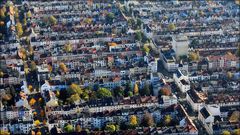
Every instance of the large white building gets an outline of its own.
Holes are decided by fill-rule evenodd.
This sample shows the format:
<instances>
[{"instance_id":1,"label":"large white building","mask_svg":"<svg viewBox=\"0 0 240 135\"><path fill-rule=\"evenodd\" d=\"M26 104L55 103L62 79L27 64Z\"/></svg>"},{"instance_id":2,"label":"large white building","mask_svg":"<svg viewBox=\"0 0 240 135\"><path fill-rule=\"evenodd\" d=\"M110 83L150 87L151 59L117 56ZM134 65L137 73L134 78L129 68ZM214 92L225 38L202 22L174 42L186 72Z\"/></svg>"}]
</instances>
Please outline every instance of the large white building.
<instances>
[{"instance_id":1,"label":"large white building","mask_svg":"<svg viewBox=\"0 0 240 135\"><path fill-rule=\"evenodd\" d=\"M186 55L187 57L188 53L189 41L187 37L188 36L178 35L177 36L173 36L172 39L172 46L174 51L175 51L177 59L178 58L180 57L178 56L182 56Z\"/></svg>"},{"instance_id":2,"label":"large white building","mask_svg":"<svg viewBox=\"0 0 240 135\"><path fill-rule=\"evenodd\" d=\"M183 75L181 71L179 70L177 70L177 72L173 74L173 77L174 81L180 90L180 91L184 93L188 91L189 89L190 91L190 82L187 76Z\"/></svg>"}]
</instances>

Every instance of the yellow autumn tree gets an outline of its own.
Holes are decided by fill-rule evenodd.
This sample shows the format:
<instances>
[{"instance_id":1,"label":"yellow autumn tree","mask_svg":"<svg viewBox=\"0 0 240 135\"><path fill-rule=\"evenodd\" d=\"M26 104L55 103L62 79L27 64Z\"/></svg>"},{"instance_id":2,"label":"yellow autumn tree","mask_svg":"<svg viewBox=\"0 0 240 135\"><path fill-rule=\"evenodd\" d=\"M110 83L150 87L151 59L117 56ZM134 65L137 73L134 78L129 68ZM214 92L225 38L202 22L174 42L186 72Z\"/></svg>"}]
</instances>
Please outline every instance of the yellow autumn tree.
<instances>
[{"instance_id":1,"label":"yellow autumn tree","mask_svg":"<svg viewBox=\"0 0 240 135\"><path fill-rule=\"evenodd\" d=\"M14 7L14 16L15 18L19 18L19 11L17 7Z\"/></svg>"},{"instance_id":2,"label":"yellow autumn tree","mask_svg":"<svg viewBox=\"0 0 240 135\"><path fill-rule=\"evenodd\" d=\"M68 69L64 63L62 61L59 65L59 68L65 73L66 73Z\"/></svg>"},{"instance_id":3,"label":"yellow autumn tree","mask_svg":"<svg viewBox=\"0 0 240 135\"><path fill-rule=\"evenodd\" d=\"M59 90L57 90L55 95L57 96L55 97L59 97L60 95L60 94Z\"/></svg>"},{"instance_id":4,"label":"yellow autumn tree","mask_svg":"<svg viewBox=\"0 0 240 135\"><path fill-rule=\"evenodd\" d=\"M51 65L48 65L48 69L50 73L51 73L53 69Z\"/></svg>"},{"instance_id":5,"label":"yellow autumn tree","mask_svg":"<svg viewBox=\"0 0 240 135\"><path fill-rule=\"evenodd\" d=\"M31 98L31 101L30 99L29 103L31 106L35 104L36 102L37 101L33 98Z\"/></svg>"},{"instance_id":6,"label":"yellow autumn tree","mask_svg":"<svg viewBox=\"0 0 240 135\"><path fill-rule=\"evenodd\" d=\"M28 49L29 55L33 55L34 51L33 47L30 45L29 44Z\"/></svg>"},{"instance_id":7,"label":"yellow autumn tree","mask_svg":"<svg viewBox=\"0 0 240 135\"><path fill-rule=\"evenodd\" d=\"M23 33L22 24L19 22L17 22L16 26L17 34L20 38L21 37Z\"/></svg>"},{"instance_id":8,"label":"yellow autumn tree","mask_svg":"<svg viewBox=\"0 0 240 135\"><path fill-rule=\"evenodd\" d=\"M41 97L40 99L39 97L38 102L42 102L43 101Z\"/></svg>"},{"instance_id":9,"label":"yellow autumn tree","mask_svg":"<svg viewBox=\"0 0 240 135\"><path fill-rule=\"evenodd\" d=\"M43 125L46 125L47 123L46 119L43 120Z\"/></svg>"},{"instance_id":10,"label":"yellow autumn tree","mask_svg":"<svg viewBox=\"0 0 240 135\"><path fill-rule=\"evenodd\" d=\"M240 128L236 129L233 131L233 135L240 135Z\"/></svg>"},{"instance_id":11,"label":"yellow autumn tree","mask_svg":"<svg viewBox=\"0 0 240 135\"><path fill-rule=\"evenodd\" d=\"M130 125L132 126L136 126L138 124L137 119L138 118L134 115L133 114L130 118Z\"/></svg>"},{"instance_id":12,"label":"yellow autumn tree","mask_svg":"<svg viewBox=\"0 0 240 135\"><path fill-rule=\"evenodd\" d=\"M199 56L198 53L192 52L190 53L189 54L189 59L192 61L198 61L199 60Z\"/></svg>"},{"instance_id":13,"label":"yellow autumn tree","mask_svg":"<svg viewBox=\"0 0 240 135\"><path fill-rule=\"evenodd\" d=\"M73 92L74 90L74 93L80 94L79 95L83 93L83 91L80 86L74 83L73 82L70 86L70 88Z\"/></svg>"},{"instance_id":14,"label":"yellow autumn tree","mask_svg":"<svg viewBox=\"0 0 240 135\"><path fill-rule=\"evenodd\" d=\"M81 128L80 125L77 125L75 129L76 132L81 132Z\"/></svg>"},{"instance_id":15,"label":"yellow autumn tree","mask_svg":"<svg viewBox=\"0 0 240 135\"><path fill-rule=\"evenodd\" d=\"M28 89L31 93L33 90L33 86L31 85L30 86L29 84Z\"/></svg>"},{"instance_id":16,"label":"yellow autumn tree","mask_svg":"<svg viewBox=\"0 0 240 135\"><path fill-rule=\"evenodd\" d=\"M42 135L41 131L39 131L35 134L38 135Z\"/></svg>"},{"instance_id":17,"label":"yellow autumn tree","mask_svg":"<svg viewBox=\"0 0 240 135\"><path fill-rule=\"evenodd\" d=\"M32 17L32 14L30 10L29 10L26 15L29 19L30 18Z\"/></svg>"},{"instance_id":18,"label":"yellow autumn tree","mask_svg":"<svg viewBox=\"0 0 240 135\"><path fill-rule=\"evenodd\" d=\"M148 45L146 44L145 43L143 48L146 53L149 53L150 51L150 49Z\"/></svg>"},{"instance_id":19,"label":"yellow autumn tree","mask_svg":"<svg viewBox=\"0 0 240 135\"><path fill-rule=\"evenodd\" d=\"M3 19L6 17L5 12L6 14L6 10L5 6L1 8L0 11L0 18Z\"/></svg>"},{"instance_id":20,"label":"yellow autumn tree","mask_svg":"<svg viewBox=\"0 0 240 135\"><path fill-rule=\"evenodd\" d=\"M64 46L65 53L66 52L68 53L72 51L72 44L69 42L67 42Z\"/></svg>"},{"instance_id":21,"label":"yellow autumn tree","mask_svg":"<svg viewBox=\"0 0 240 135\"><path fill-rule=\"evenodd\" d=\"M26 60L27 56L27 54L26 50L22 47L20 47L18 53L19 57L23 60Z\"/></svg>"},{"instance_id":22,"label":"yellow autumn tree","mask_svg":"<svg viewBox=\"0 0 240 135\"><path fill-rule=\"evenodd\" d=\"M92 21L92 19L90 18L86 18L84 21L85 23L90 24Z\"/></svg>"},{"instance_id":23,"label":"yellow autumn tree","mask_svg":"<svg viewBox=\"0 0 240 135\"><path fill-rule=\"evenodd\" d=\"M228 79L232 79L233 76L232 72L228 71L227 74Z\"/></svg>"},{"instance_id":24,"label":"yellow autumn tree","mask_svg":"<svg viewBox=\"0 0 240 135\"><path fill-rule=\"evenodd\" d=\"M10 135L10 133L9 132L4 130L0 130L0 135Z\"/></svg>"},{"instance_id":25,"label":"yellow autumn tree","mask_svg":"<svg viewBox=\"0 0 240 135\"><path fill-rule=\"evenodd\" d=\"M136 96L139 92L138 84L136 83L135 82L134 89L134 93Z\"/></svg>"},{"instance_id":26,"label":"yellow autumn tree","mask_svg":"<svg viewBox=\"0 0 240 135\"><path fill-rule=\"evenodd\" d=\"M4 76L4 72L2 71L0 71L0 77L3 77Z\"/></svg>"},{"instance_id":27,"label":"yellow autumn tree","mask_svg":"<svg viewBox=\"0 0 240 135\"><path fill-rule=\"evenodd\" d=\"M35 126L38 126L42 123L38 120L35 120L34 123Z\"/></svg>"}]
</instances>

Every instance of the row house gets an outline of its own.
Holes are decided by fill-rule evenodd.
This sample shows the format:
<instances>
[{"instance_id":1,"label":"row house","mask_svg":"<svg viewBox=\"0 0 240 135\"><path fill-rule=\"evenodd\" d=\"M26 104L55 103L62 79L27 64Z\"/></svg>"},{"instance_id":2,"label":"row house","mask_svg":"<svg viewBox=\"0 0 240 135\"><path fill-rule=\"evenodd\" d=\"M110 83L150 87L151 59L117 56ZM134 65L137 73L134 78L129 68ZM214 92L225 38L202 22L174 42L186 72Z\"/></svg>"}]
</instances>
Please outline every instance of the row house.
<instances>
[{"instance_id":1,"label":"row house","mask_svg":"<svg viewBox=\"0 0 240 135\"><path fill-rule=\"evenodd\" d=\"M238 68L239 66L239 60L237 56L233 54L228 53L223 56L209 56L207 57L208 67L210 69L225 68L225 69L234 68Z\"/></svg>"}]
</instances>

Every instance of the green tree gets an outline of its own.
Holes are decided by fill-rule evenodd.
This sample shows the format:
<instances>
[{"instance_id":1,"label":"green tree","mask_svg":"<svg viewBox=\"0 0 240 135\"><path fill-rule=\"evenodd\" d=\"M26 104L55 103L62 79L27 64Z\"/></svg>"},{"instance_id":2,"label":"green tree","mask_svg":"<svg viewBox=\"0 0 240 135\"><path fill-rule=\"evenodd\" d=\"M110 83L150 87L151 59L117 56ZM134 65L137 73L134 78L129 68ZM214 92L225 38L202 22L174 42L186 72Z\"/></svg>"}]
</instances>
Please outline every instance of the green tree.
<instances>
[{"instance_id":1,"label":"green tree","mask_svg":"<svg viewBox=\"0 0 240 135\"><path fill-rule=\"evenodd\" d=\"M137 27L140 28L141 28L142 22L138 17L137 22Z\"/></svg>"},{"instance_id":2,"label":"green tree","mask_svg":"<svg viewBox=\"0 0 240 135\"><path fill-rule=\"evenodd\" d=\"M239 58L240 56L240 47L238 47L237 54Z\"/></svg>"},{"instance_id":3,"label":"green tree","mask_svg":"<svg viewBox=\"0 0 240 135\"><path fill-rule=\"evenodd\" d=\"M150 51L150 49L148 45L146 44L145 43L143 48L146 53L149 53Z\"/></svg>"},{"instance_id":4,"label":"green tree","mask_svg":"<svg viewBox=\"0 0 240 135\"><path fill-rule=\"evenodd\" d=\"M131 97L133 96L133 92L132 91L128 91L128 96Z\"/></svg>"},{"instance_id":5,"label":"green tree","mask_svg":"<svg viewBox=\"0 0 240 135\"><path fill-rule=\"evenodd\" d=\"M172 31L176 29L176 28L175 24L171 23L168 25L169 30Z\"/></svg>"},{"instance_id":6,"label":"green tree","mask_svg":"<svg viewBox=\"0 0 240 135\"><path fill-rule=\"evenodd\" d=\"M104 88L99 88L99 89L96 94L98 98L112 97L112 94L108 89Z\"/></svg>"},{"instance_id":7,"label":"green tree","mask_svg":"<svg viewBox=\"0 0 240 135\"><path fill-rule=\"evenodd\" d=\"M127 82L125 87L124 94L125 97L130 96L128 95L131 90L132 92L132 88L130 82Z\"/></svg>"},{"instance_id":8,"label":"green tree","mask_svg":"<svg viewBox=\"0 0 240 135\"><path fill-rule=\"evenodd\" d=\"M24 26L28 25L27 24L27 20L25 16L22 21Z\"/></svg>"},{"instance_id":9,"label":"green tree","mask_svg":"<svg viewBox=\"0 0 240 135\"><path fill-rule=\"evenodd\" d=\"M222 135L231 135L231 134L228 130L224 130L222 133Z\"/></svg>"},{"instance_id":10,"label":"green tree","mask_svg":"<svg viewBox=\"0 0 240 135\"><path fill-rule=\"evenodd\" d=\"M26 18L31 18L32 16L32 14L30 10L29 10L26 15L28 17Z\"/></svg>"},{"instance_id":11,"label":"green tree","mask_svg":"<svg viewBox=\"0 0 240 135\"><path fill-rule=\"evenodd\" d=\"M110 24L112 24L115 17L115 15L113 13L109 12L106 16L106 21Z\"/></svg>"},{"instance_id":12,"label":"green tree","mask_svg":"<svg viewBox=\"0 0 240 135\"><path fill-rule=\"evenodd\" d=\"M71 124L67 124L64 128L65 132L69 133L74 131L73 126Z\"/></svg>"},{"instance_id":13,"label":"green tree","mask_svg":"<svg viewBox=\"0 0 240 135\"><path fill-rule=\"evenodd\" d=\"M165 125L169 125L172 119L170 115L166 115L164 119L164 123Z\"/></svg>"},{"instance_id":14,"label":"green tree","mask_svg":"<svg viewBox=\"0 0 240 135\"><path fill-rule=\"evenodd\" d=\"M140 91L140 95L143 96L147 95L148 97L151 93L150 90L149 86L150 87L148 83L146 82L145 81L143 89Z\"/></svg>"},{"instance_id":15,"label":"green tree","mask_svg":"<svg viewBox=\"0 0 240 135\"><path fill-rule=\"evenodd\" d=\"M73 92L72 93L76 94L77 93L79 95L83 93L83 92L82 88L78 85L74 83L72 83L69 88L71 88L69 89Z\"/></svg>"},{"instance_id":16,"label":"green tree","mask_svg":"<svg viewBox=\"0 0 240 135\"><path fill-rule=\"evenodd\" d=\"M128 25L132 27L135 23L134 19L129 19L128 21Z\"/></svg>"},{"instance_id":17,"label":"green tree","mask_svg":"<svg viewBox=\"0 0 240 135\"><path fill-rule=\"evenodd\" d=\"M76 94L71 95L69 99L68 97L68 101L71 103L72 103L76 102L80 100L80 96L76 93Z\"/></svg>"},{"instance_id":18,"label":"green tree","mask_svg":"<svg viewBox=\"0 0 240 135\"><path fill-rule=\"evenodd\" d=\"M84 100L86 101L89 100L89 95L87 91L84 91L81 95L80 97Z\"/></svg>"},{"instance_id":19,"label":"green tree","mask_svg":"<svg viewBox=\"0 0 240 135\"><path fill-rule=\"evenodd\" d=\"M112 124L108 124L107 126L106 124L105 130L110 131L108 132L112 132L116 131L116 126Z\"/></svg>"},{"instance_id":20,"label":"green tree","mask_svg":"<svg viewBox=\"0 0 240 135\"><path fill-rule=\"evenodd\" d=\"M236 129L233 131L233 135L240 135L240 128Z\"/></svg>"},{"instance_id":21,"label":"green tree","mask_svg":"<svg viewBox=\"0 0 240 135\"><path fill-rule=\"evenodd\" d=\"M141 41L143 37L142 38L142 33L138 31L137 33L136 31L136 39L137 41Z\"/></svg>"},{"instance_id":22,"label":"green tree","mask_svg":"<svg viewBox=\"0 0 240 135\"><path fill-rule=\"evenodd\" d=\"M142 125L146 127L150 127L154 125L154 121L152 115L149 113L145 113L143 117L142 124Z\"/></svg>"},{"instance_id":23,"label":"green tree","mask_svg":"<svg viewBox=\"0 0 240 135\"><path fill-rule=\"evenodd\" d=\"M122 97L124 95L124 91L122 87L118 86L113 89L113 93L115 97Z\"/></svg>"}]
</instances>

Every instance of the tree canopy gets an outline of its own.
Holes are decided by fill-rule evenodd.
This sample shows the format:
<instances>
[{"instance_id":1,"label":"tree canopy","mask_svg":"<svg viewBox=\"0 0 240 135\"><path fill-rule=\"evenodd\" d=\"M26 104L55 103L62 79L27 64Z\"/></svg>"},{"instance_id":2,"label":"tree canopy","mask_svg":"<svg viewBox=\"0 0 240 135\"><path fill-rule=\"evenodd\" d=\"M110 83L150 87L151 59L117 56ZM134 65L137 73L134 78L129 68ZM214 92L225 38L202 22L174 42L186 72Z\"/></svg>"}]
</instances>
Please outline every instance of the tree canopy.
<instances>
[{"instance_id":1,"label":"tree canopy","mask_svg":"<svg viewBox=\"0 0 240 135\"><path fill-rule=\"evenodd\" d=\"M130 123L129 121L130 126L136 126L138 124L137 119L138 118L134 115L133 114L130 118Z\"/></svg>"},{"instance_id":2,"label":"tree canopy","mask_svg":"<svg viewBox=\"0 0 240 135\"><path fill-rule=\"evenodd\" d=\"M164 87L160 89L160 93L161 95L170 96L171 94L171 90L168 88Z\"/></svg>"},{"instance_id":3,"label":"tree canopy","mask_svg":"<svg viewBox=\"0 0 240 135\"><path fill-rule=\"evenodd\" d=\"M16 26L17 34L20 38L23 34L23 31L22 24L19 22L17 22Z\"/></svg>"},{"instance_id":4,"label":"tree canopy","mask_svg":"<svg viewBox=\"0 0 240 135\"><path fill-rule=\"evenodd\" d=\"M231 135L231 134L228 130L224 130L222 133L222 135Z\"/></svg>"},{"instance_id":5,"label":"tree canopy","mask_svg":"<svg viewBox=\"0 0 240 135\"><path fill-rule=\"evenodd\" d=\"M146 44L145 43L143 48L146 53L149 53L150 51L150 49L148 45Z\"/></svg>"},{"instance_id":6,"label":"tree canopy","mask_svg":"<svg viewBox=\"0 0 240 135\"><path fill-rule=\"evenodd\" d=\"M165 125L169 125L172 119L170 115L166 115L164 119L164 121Z\"/></svg>"},{"instance_id":7,"label":"tree canopy","mask_svg":"<svg viewBox=\"0 0 240 135\"><path fill-rule=\"evenodd\" d=\"M68 69L66 65L62 62L59 64L59 68L65 73L69 70Z\"/></svg>"},{"instance_id":8,"label":"tree canopy","mask_svg":"<svg viewBox=\"0 0 240 135\"><path fill-rule=\"evenodd\" d=\"M116 131L116 126L112 124L108 124L107 126L106 124L105 130L110 131L108 132L112 132Z\"/></svg>"},{"instance_id":9,"label":"tree canopy","mask_svg":"<svg viewBox=\"0 0 240 135\"><path fill-rule=\"evenodd\" d=\"M65 132L69 133L74 131L73 126L71 124L67 124L64 128Z\"/></svg>"},{"instance_id":10,"label":"tree canopy","mask_svg":"<svg viewBox=\"0 0 240 135\"><path fill-rule=\"evenodd\" d=\"M198 61L199 59L199 54L194 52L190 52L189 55L189 59L192 61Z\"/></svg>"},{"instance_id":11,"label":"tree canopy","mask_svg":"<svg viewBox=\"0 0 240 135\"><path fill-rule=\"evenodd\" d=\"M152 115L149 113L145 113L143 117L142 124L143 126L148 127L153 126L154 125L154 121Z\"/></svg>"},{"instance_id":12,"label":"tree canopy","mask_svg":"<svg viewBox=\"0 0 240 135\"><path fill-rule=\"evenodd\" d=\"M106 16L106 21L110 24L112 24L114 19L115 19L115 15L113 13L109 12Z\"/></svg>"},{"instance_id":13,"label":"tree canopy","mask_svg":"<svg viewBox=\"0 0 240 135\"><path fill-rule=\"evenodd\" d=\"M96 94L98 98L112 97L112 93L107 89L105 88L99 88L99 91L98 89Z\"/></svg>"},{"instance_id":14,"label":"tree canopy","mask_svg":"<svg viewBox=\"0 0 240 135\"><path fill-rule=\"evenodd\" d=\"M168 25L169 30L173 31L173 30L177 29L176 28L175 24L171 23Z\"/></svg>"},{"instance_id":15,"label":"tree canopy","mask_svg":"<svg viewBox=\"0 0 240 135\"><path fill-rule=\"evenodd\" d=\"M137 83L135 83L134 88L134 94L137 95L139 94L139 88Z\"/></svg>"},{"instance_id":16,"label":"tree canopy","mask_svg":"<svg viewBox=\"0 0 240 135\"><path fill-rule=\"evenodd\" d=\"M57 24L57 20L52 14L49 18L49 20L50 24L55 25Z\"/></svg>"}]
</instances>

